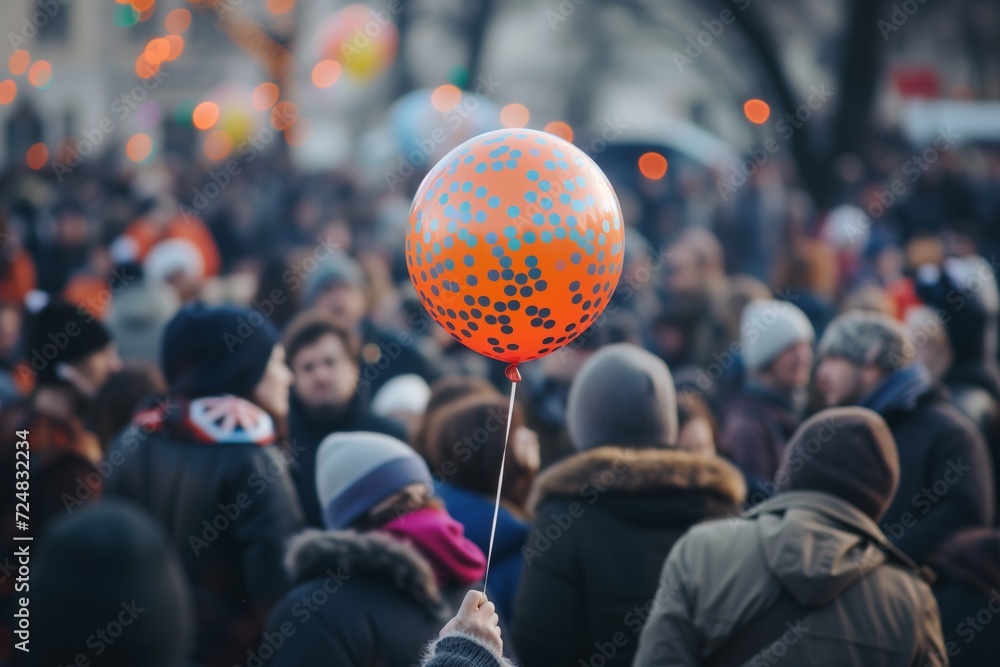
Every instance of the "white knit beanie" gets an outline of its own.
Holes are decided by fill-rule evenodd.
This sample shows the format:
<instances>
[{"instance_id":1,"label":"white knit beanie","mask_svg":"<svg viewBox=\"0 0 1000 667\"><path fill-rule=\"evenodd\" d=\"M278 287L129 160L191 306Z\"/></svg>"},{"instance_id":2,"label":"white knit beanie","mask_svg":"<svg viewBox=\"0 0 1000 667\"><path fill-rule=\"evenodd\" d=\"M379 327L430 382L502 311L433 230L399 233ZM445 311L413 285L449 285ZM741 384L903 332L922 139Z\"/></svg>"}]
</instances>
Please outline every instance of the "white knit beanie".
<instances>
[{"instance_id":1,"label":"white knit beanie","mask_svg":"<svg viewBox=\"0 0 1000 667\"><path fill-rule=\"evenodd\" d=\"M800 342L812 343L814 339L814 330L808 319L800 309L791 303L775 300L756 299L749 302L743 309L740 328L745 369L752 372L759 370L767 365L784 350Z\"/></svg>"}]
</instances>

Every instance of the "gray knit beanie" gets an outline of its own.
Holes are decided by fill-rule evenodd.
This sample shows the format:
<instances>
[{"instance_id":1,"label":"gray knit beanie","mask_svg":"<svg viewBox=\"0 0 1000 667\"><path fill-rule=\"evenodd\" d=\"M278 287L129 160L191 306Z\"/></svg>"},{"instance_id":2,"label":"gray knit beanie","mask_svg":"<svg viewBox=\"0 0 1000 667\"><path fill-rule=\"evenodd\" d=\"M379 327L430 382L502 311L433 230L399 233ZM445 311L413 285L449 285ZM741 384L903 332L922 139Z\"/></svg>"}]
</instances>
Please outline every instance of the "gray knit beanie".
<instances>
[{"instance_id":1,"label":"gray knit beanie","mask_svg":"<svg viewBox=\"0 0 1000 667\"><path fill-rule=\"evenodd\" d=\"M678 420L674 382L668 367L661 359L637 346L623 343L607 346L590 357L577 373L570 388L567 411L567 427L571 440L578 449L588 449L604 445L639 446L675 446L677 441Z\"/></svg>"},{"instance_id":2,"label":"gray knit beanie","mask_svg":"<svg viewBox=\"0 0 1000 667\"><path fill-rule=\"evenodd\" d=\"M828 326L818 346L817 355L821 358L829 356L843 358L859 366L871 364L876 366L886 373L892 373L909 365L914 359L914 350L905 329L901 323L882 314L864 311L849 311L834 319Z\"/></svg>"},{"instance_id":3,"label":"gray knit beanie","mask_svg":"<svg viewBox=\"0 0 1000 667\"><path fill-rule=\"evenodd\" d=\"M316 485L325 525L332 530L348 528L375 506L396 492L414 483L424 483L433 488L433 480L425 462L411 447L391 436L370 432L342 432L327 436L318 448L316 464Z\"/></svg>"},{"instance_id":4,"label":"gray knit beanie","mask_svg":"<svg viewBox=\"0 0 1000 667\"><path fill-rule=\"evenodd\" d=\"M812 343L814 339L814 330L809 320L799 308L789 302L763 299L753 299L744 307L740 324L741 342L745 367L752 372L763 368L786 349L800 342Z\"/></svg>"}]
</instances>

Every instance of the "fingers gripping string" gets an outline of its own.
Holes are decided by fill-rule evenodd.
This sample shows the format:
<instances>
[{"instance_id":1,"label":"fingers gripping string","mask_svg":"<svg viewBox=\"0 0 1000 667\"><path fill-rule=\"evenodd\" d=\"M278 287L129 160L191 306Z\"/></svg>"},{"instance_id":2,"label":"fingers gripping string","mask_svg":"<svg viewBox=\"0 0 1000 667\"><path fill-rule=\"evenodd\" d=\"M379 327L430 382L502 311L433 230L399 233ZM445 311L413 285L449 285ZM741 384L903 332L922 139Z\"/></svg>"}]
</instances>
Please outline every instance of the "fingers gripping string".
<instances>
[{"instance_id":1,"label":"fingers gripping string","mask_svg":"<svg viewBox=\"0 0 1000 667\"><path fill-rule=\"evenodd\" d=\"M487 569L484 578L484 591L485 595L491 561L498 516L500 499L504 473L506 453L508 443L517 383L521 378L516 365L511 365L506 372L507 377L512 380L510 398L508 410L504 445L496 494L494 511L487 557Z\"/></svg>"}]
</instances>

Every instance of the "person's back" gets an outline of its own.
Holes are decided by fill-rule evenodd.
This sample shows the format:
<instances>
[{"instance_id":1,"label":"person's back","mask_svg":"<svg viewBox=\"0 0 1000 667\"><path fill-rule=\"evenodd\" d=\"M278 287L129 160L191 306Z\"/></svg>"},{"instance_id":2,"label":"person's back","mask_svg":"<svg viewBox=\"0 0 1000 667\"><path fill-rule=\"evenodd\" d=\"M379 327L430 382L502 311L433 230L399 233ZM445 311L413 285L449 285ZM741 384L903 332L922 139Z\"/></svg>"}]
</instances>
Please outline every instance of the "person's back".
<instances>
[{"instance_id":1,"label":"person's back","mask_svg":"<svg viewBox=\"0 0 1000 667\"><path fill-rule=\"evenodd\" d=\"M934 592L940 609L947 650L952 667L975 667L994 663L1000 653L1000 633L991 628L992 622L1000 611L1000 530L981 529L964 531L955 534L930 563L938 577L934 585Z\"/></svg>"},{"instance_id":2,"label":"person's back","mask_svg":"<svg viewBox=\"0 0 1000 667\"><path fill-rule=\"evenodd\" d=\"M536 518L523 549L524 563L511 636L525 667L589 664L593 658L607 665L629 665L636 646L636 637L649 610L662 564L675 541L696 522L737 512L746 490L740 472L721 459L688 453L672 447L677 441L677 413L672 379L666 365L649 353L628 344L605 347L584 364L571 389L568 415L571 439L582 451L545 470L536 481L531 502Z\"/></svg>"},{"instance_id":3,"label":"person's back","mask_svg":"<svg viewBox=\"0 0 1000 667\"><path fill-rule=\"evenodd\" d=\"M133 501L160 520L179 555L196 602L198 631L193 659L200 664L227 666L244 659L246 648L257 644L267 611L290 585L282 560L288 540L302 528L302 517L283 454L276 445L272 418L264 408L279 416L287 412L289 376L275 332L265 323L242 338L242 342L227 353L227 335L239 327L238 318L252 317L246 310L194 306L183 309L166 329L162 364L170 386L169 398L135 416L133 423L119 436L108 455L106 493ZM255 402L232 394L239 393Z\"/></svg>"},{"instance_id":4,"label":"person's back","mask_svg":"<svg viewBox=\"0 0 1000 667\"><path fill-rule=\"evenodd\" d=\"M805 423L794 436L778 476L780 493L738 519L709 522L693 528L676 545L664 565L654 608L642 632L635 666L661 665L772 664L778 657L787 664L840 667L844 665L887 666L946 665L938 609L929 587L910 559L889 545L875 523L894 492L900 471L894 443L885 423L871 411L851 408L823 411Z\"/></svg>"}]
</instances>

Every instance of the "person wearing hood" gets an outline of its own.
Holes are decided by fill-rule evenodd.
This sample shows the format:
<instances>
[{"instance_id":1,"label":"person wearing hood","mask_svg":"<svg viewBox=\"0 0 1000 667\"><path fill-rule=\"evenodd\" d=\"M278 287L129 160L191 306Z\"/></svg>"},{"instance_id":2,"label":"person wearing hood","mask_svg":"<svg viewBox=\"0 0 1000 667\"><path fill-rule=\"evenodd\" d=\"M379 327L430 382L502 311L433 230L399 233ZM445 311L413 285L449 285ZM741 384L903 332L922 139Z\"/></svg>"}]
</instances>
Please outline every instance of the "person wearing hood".
<instances>
[{"instance_id":1,"label":"person wearing hood","mask_svg":"<svg viewBox=\"0 0 1000 667\"><path fill-rule=\"evenodd\" d=\"M161 346L163 329L180 307L178 296L171 287L144 276L140 264L126 265L122 272L129 272L135 280L113 295L107 318L108 326L119 345L119 351L123 360L156 363Z\"/></svg>"},{"instance_id":2,"label":"person wearing hood","mask_svg":"<svg viewBox=\"0 0 1000 667\"><path fill-rule=\"evenodd\" d=\"M947 651L953 667L977 667L994 663L1000 653L1000 633L993 624L1000 621L1000 529L970 529L955 534L929 562L938 576L933 589L940 609Z\"/></svg>"},{"instance_id":3,"label":"person wearing hood","mask_svg":"<svg viewBox=\"0 0 1000 667\"><path fill-rule=\"evenodd\" d=\"M208 307L199 303L182 308L166 327L160 363L169 387L167 398L138 412L112 446L106 461L109 472L106 487L108 494L134 501L163 523L180 558L197 603L197 637L190 660L201 665L230 665L244 660L247 648L257 643L268 610L290 586L282 558L288 539L302 528L302 514L287 467L298 451L286 452L276 444L274 420L286 416L291 375L284 363L284 352L274 328L259 312L230 306Z\"/></svg>"},{"instance_id":4,"label":"person wearing hood","mask_svg":"<svg viewBox=\"0 0 1000 667\"><path fill-rule=\"evenodd\" d=\"M360 355L359 387L373 397L385 383L398 375L417 374L429 383L436 379L438 374L418 349L412 332L398 333L381 328L370 320L366 278L361 266L351 257L341 252L335 252L308 276L304 284L303 303L306 308L316 308L336 317L348 332L359 341Z\"/></svg>"},{"instance_id":5,"label":"person wearing hood","mask_svg":"<svg viewBox=\"0 0 1000 667\"><path fill-rule=\"evenodd\" d=\"M947 666L938 608L922 570L886 540L877 523L891 503L900 479L900 462L892 435L883 419L869 409L835 408L815 414L795 432L776 477L779 493L739 518L708 522L693 528L678 541L664 564L648 619L641 633L635 667L676 665L709 666L782 663L818 667L852 665L876 667Z\"/></svg>"},{"instance_id":6,"label":"person wearing hood","mask_svg":"<svg viewBox=\"0 0 1000 667\"><path fill-rule=\"evenodd\" d=\"M437 492L452 516L462 524L469 539L486 553L493 539L489 594L501 617L508 622L513 618L514 601L524 560L521 551L528 534L528 517L525 510L527 496L538 469L540 455L537 435L525 426L522 412L516 404L510 419L510 441L507 448L495 535L492 531L499 469L504 456L508 401L502 396L490 393L461 399L433 413L429 424L430 464L435 473Z\"/></svg>"},{"instance_id":7,"label":"person wearing hood","mask_svg":"<svg viewBox=\"0 0 1000 667\"><path fill-rule=\"evenodd\" d=\"M192 603L181 567L161 528L144 512L128 504L109 500L52 523L40 540L31 578L31 637L28 667L59 667L63 665L96 665L102 667L184 667L194 628Z\"/></svg>"},{"instance_id":8,"label":"person wearing hood","mask_svg":"<svg viewBox=\"0 0 1000 667\"><path fill-rule=\"evenodd\" d=\"M985 259L979 256L945 258L941 267L926 263L917 269L917 294L933 309L944 324L951 359L942 379L955 406L975 423L992 449L994 483L1000 483L1000 367L997 360L998 322L1000 315L1000 292L993 269ZM934 331L922 332L924 339L932 336Z\"/></svg>"},{"instance_id":9,"label":"person wearing hood","mask_svg":"<svg viewBox=\"0 0 1000 667\"><path fill-rule=\"evenodd\" d=\"M801 421L805 406L813 359L813 328L805 314L793 304L775 300L754 299L744 307L740 327L740 341L746 375L742 391L732 402L724 418L722 438L734 461L746 475L751 487L770 481L780 465L787 442Z\"/></svg>"},{"instance_id":10,"label":"person wearing hood","mask_svg":"<svg viewBox=\"0 0 1000 667\"><path fill-rule=\"evenodd\" d=\"M435 637L446 620L455 613L469 587L479 588L486 571L486 556L463 535L463 529L432 495L433 481L427 465L408 445L387 435L368 432L330 434L321 444L317 457L316 485L322 508L325 530L308 529L292 542L286 557L294 585L272 612L265 637L281 638L280 646L260 646L258 655L273 654L272 667L313 667L320 660L339 667L406 667L418 662L423 644Z\"/></svg>"},{"instance_id":11,"label":"person wearing hood","mask_svg":"<svg viewBox=\"0 0 1000 667\"><path fill-rule=\"evenodd\" d=\"M528 503L536 516L522 551L524 560L511 638L525 667L575 667L597 657L610 667L630 665L646 609L655 592L661 565L675 542L695 523L737 513L746 491L742 474L727 461L679 450L675 389L670 371L656 356L631 344L615 344L602 349L588 359L572 382L568 400L567 422L570 438L579 451L543 471L536 479Z\"/></svg>"},{"instance_id":12,"label":"person wearing hood","mask_svg":"<svg viewBox=\"0 0 1000 667\"><path fill-rule=\"evenodd\" d=\"M351 334L326 312L315 310L301 313L288 324L283 337L287 363L293 374L288 421L289 435L293 444L302 453L296 457L293 472L294 481L307 526L323 527L322 511L316 490L316 453L320 444L328 435L339 432L362 431L380 432L394 437L405 438L405 427L390 419L373 414L369 408L369 393L358 388L359 372L357 344Z\"/></svg>"},{"instance_id":13,"label":"person wearing hood","mask_svg":"<svg viewBox=\"0 0 1000 667\"><path fill-rule=\"evenodd\" d=\"M900 471L899 489L879 524L895 545L920 564L960 529L993 526L995 490L988 448L977 428L948 401L945 392L933 384L926 366L914 360L914 348L901 324L877 313L848 312L832 321L818 347L820 361L816 370L816 387L825 406L859 405L879 413L887 422L899 447Z\"/></svg>"}]
</instances>

